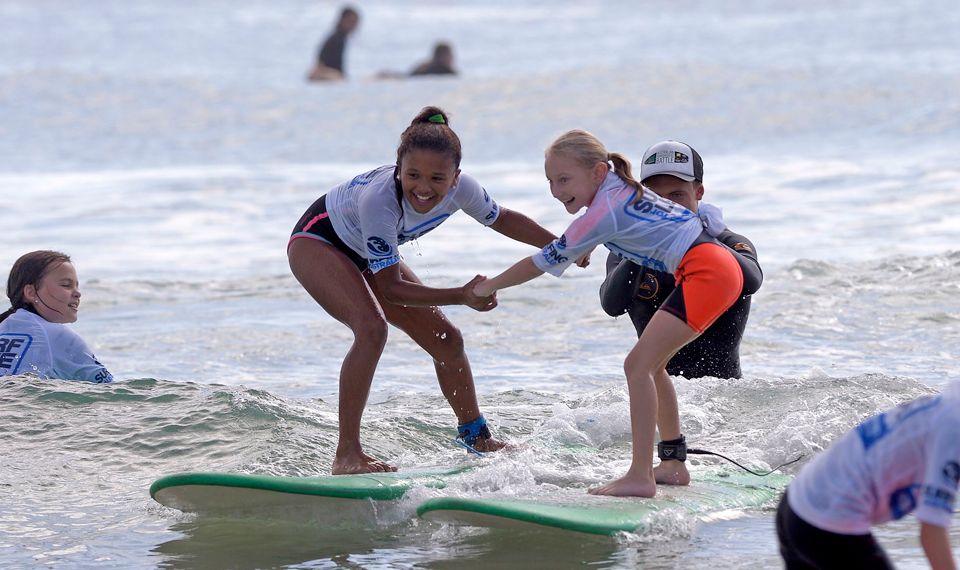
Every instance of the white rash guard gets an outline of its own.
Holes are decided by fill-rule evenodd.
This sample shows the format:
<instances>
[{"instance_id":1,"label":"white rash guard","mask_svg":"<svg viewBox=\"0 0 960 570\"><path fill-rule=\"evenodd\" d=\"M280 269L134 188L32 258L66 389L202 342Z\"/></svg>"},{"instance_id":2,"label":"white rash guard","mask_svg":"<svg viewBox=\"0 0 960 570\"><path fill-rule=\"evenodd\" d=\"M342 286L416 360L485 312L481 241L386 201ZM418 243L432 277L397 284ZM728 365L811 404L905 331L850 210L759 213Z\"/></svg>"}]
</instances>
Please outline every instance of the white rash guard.
<instances>
[{"instance_id":1,"label":"white rash guard","mask_svg":"<svg viewBox=\"0 0 960 570\"><path fill-rule=\"evenodd\" d=\"M697 214L676 203L660 197L644 186L641 200L636 200L637 191L614 173L609 172L585 213L574 221L560 238L549 244L532 257L534 264L542 271L558 276L581 256L600 244L640 265L672 274L676 271L682 258L704 229L704 223Z\"/></svg>"},{"instance_id":2,"label":"white rash guard","mask_svg":"<svg viewBox=\"0 0 960 570\"><path fill-rule=\"evenodd\" d=\"M113 376L96 358L82 338L63 324L53 323L22 307L0 323L0 376L29 373L38 374L41 378L86 381L101 383L113 382Z\"/></svg>"},{"instance_id":3,"label":"white rash guard","mask_svg":"<svg viewBox=\"0 0 960 570\"><path fill-rule=\"evenodd\" d=\"M900 518L914 511L920 521L943 528L949 528L960 478L960 399L952 394L919 398L870 418L845 435L801 470L790 486L787 495L789 505L798 516L810 524L826 531L847 535L867 534L873 525Z\"/></svg>"},{"instance_id":4,"label":"white rash guard","mask_svg":"<svg viewBox=\"0 0 960 570\"><path fill-rule=\"evenodd\" d=\"M474 177L461 173L457 183L433 209L423 214L416 212L399 190L395 177L395 166L387 165L358 176L328 191L326 205L334 230L344 243L363 258L368 259L370 271L375 272L400 262L399 245L423 235L437 227L452 214L460 209L485 226L493 224L499 216L500 208Z\"/></svg>"}]
</instances>

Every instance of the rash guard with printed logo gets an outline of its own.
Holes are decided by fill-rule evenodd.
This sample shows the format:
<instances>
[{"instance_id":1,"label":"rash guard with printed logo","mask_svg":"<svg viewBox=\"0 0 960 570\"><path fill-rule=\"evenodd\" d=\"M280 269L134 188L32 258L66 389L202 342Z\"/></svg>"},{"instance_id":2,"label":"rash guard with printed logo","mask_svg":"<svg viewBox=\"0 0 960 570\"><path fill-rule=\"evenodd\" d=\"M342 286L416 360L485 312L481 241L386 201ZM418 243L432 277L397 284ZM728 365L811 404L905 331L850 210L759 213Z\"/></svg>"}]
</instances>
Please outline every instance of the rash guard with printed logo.
<instances>
[{"instance_id":1,"label":"rash guard with printed logo","mask_svg":"<svg viewBox=\"0 0 960 570\"><path fill-rule=\"evenodd\" d=\"M360 175L328 192L326 205L334 231L350 249L369 262L369 269L375 272L400 262L399 245L419 237L436 228L452 214L460 209L485 226L493 224L499 216L499 206L473 177L461 173L457 183L433 209L423 214L416 212L403 195L395 176L396 166L388 165Z\"/></svg>"},{"instance_id":2,"label":"rash guard with printed logo","mask_svg":"<svg viewBox=\"0 0 960 570\"><path fill-rule=\"evenodd\" d=\"M789 506L803 520L823 530L841 534L868 534L872 525L901 518L913 511L920 521L943 528L949 527L954 508L960 475L960 398L944 396L925 396L870 418L845 435L801 470L786 492Z\"/></svg>"},{"instance_id":3,"label":"rash guard with printed logo","mask_svg":"<svg viewBox=\"0 0 960 570\"><path fill-rule=\"evenodd\" d=\"M63 324L53 323L22 307L0 323L0 376L30 373L49 379L75 380L102 383L113 382L113 376L96 358L82 338Z\"/></svg>"},{"instance_id":4,"label":"rash guard with printed logo","mask_svg":"<svg viewBox=\"0 0 960 570\"><path fill-rule=\"evenodd\" d=\"M574 221L560 238L549 244L532 257L534 264L542 271L558 276L581 256L602 242L608 249L643 266L674 274L685 253L705 229L703 223L697 214L676 203L660 197L644 186L641 199L636 199L637 191L611 171L606 177L585 213Z\"/></svg>"}]
</instances>

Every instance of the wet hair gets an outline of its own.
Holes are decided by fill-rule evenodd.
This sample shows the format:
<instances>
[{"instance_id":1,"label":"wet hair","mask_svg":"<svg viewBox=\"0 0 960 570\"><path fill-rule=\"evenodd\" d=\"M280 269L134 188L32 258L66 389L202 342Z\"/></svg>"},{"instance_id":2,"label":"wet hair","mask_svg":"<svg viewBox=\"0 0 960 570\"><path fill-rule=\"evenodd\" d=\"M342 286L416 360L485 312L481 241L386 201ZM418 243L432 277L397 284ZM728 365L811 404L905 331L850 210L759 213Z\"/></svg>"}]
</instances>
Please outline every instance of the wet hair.
<instances>
[{"instance_id":1,"label":"wet hair","mask_svg":"<svg viewBox=\"0 0 960 570\"><path fill-rule=\"evenodd\" d=\"M351 6L343 6L336 24L336 29L349 32L353 27L349 28L345 28L349 19L354 19L354 28L359 21L359 14L357 10Z\"/></svg>"},{"instance_id":2,"label":"wet hair","mask_svg":"<svg viewBox=\"0 0 960 570\"><path fill-rule=\"evenodd\" d=\"M439 59L443 57L452 57L452 47L449 43L443 42L439 42L434 45L433 58L435 59Z\"/></svg>"},{"instance_id":3,"label":"wet hair","mask_svg":"<svg viewBox=\"0 0 960 570\"><path fill-rule=\"evenodd\" d=\"M596 136L584 130L575 129L567 132L556 139L546 150L546 154L555 153L567 156L575 160L584 168L591 169L598 163L612 164L614 172L629 185L640 192L641 184L633 178L631 162L621 153L610 153Z\"/></svg>"},{"instance_id":4,"label":"wet hair","mask_svg":"<svg viewBox=\"0 0 960 570\"><path fill-rule=\"evenodd\" d=\"M36 312L33 307L26 302L23 291L28 284L36 287L46 274L52 269L60 264L72 261L69 256L61 252L45 250L39 250L22 255L14 264L10 271L7 283L7 295L10 300L11 308L0 314L0 323L20 308L24 308L32 312Z\"/></svg>"},{"instance_id":5,"label":"wet hair","mask_svg":"<svg viewBox=\"0 0 960 570\"><path fill-rule=\"evenodd\" d=\"M454 163L455 168L459 168L462 157L461 143L459 138L449 125L449 121L447 113L435 105L423 108L401 135L399 145L397 149L397 165L399 166L404 155L411 150L426 150L450 156Z\"/></svg>"}]
</instances>

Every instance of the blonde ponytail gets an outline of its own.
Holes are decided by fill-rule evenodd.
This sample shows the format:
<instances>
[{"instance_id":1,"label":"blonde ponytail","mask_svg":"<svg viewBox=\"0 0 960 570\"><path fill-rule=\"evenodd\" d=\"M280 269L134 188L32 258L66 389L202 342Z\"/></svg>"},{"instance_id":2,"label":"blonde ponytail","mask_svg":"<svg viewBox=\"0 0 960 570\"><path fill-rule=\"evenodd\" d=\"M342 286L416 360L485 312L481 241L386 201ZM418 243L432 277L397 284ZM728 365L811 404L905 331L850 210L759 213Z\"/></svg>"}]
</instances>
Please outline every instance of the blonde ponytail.
<instances>
[{"instance_id":1,"label":"blonde ponytail","mask_svg":"<svg viewBox=\"0 0 960 570\"><path fill-rule=\"evenodd\" d=\"M609 160L613 165L615 173L629 185L639 192L640 192L641 184L633 178L631 162L623 155L615 152L609 154Z\"/></svg>"},{"instance_id":2,"label":"blonde ponytail","mask_svg":"<svg viewBox=\"0 0 960 570\"><path fill-rule=\"evenodd\" d=\"M633 178L631 164L627 158L619 153L610 153L596 136L584 130L575 129L565 133L556 139L546 150L546 154L557 153L572 158L585 168L593 168L597 163L612 164L614 172L628 184L639 192L641 185Z\"/></svg>"}]
</instances>

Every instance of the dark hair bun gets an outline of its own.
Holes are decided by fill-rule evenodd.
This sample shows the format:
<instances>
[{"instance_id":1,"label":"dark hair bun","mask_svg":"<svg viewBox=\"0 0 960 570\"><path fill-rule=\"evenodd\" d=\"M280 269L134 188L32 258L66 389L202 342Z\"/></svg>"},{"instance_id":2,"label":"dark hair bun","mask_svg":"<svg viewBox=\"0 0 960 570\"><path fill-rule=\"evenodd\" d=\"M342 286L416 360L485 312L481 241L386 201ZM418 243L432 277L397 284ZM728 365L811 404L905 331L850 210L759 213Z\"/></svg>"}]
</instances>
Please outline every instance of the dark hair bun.
<instances>
[{"instance_id":1,"label":"dark hair bun","mask_svg":"<svg viewBox=\"0 0 960 570\"><path fill-rule=\"evenodd\" d=\"M441 108L434 106L427 106L421 110L401 135L400 142L397 151L397 165L401 163L403 156L412 149L426 150L439 153L448 154L453 161L455 167L459 168L462 156L461 143L458 136L449 125L447 114ZM447 128L434 128L438 126Z\"/></svg>"},{"instance_id":2,"label":"dark hair bun","mask_svg":"<svg viewBox=\"0 0 960 570\"><path fill-rule=\"evenodd\" d=\"M445 124L449 126L449 119L447 113L442 109L435 106L428 106L423 108L411 122L411 126L422 123L435 124Z\"/></svg>"}]
</instances>

